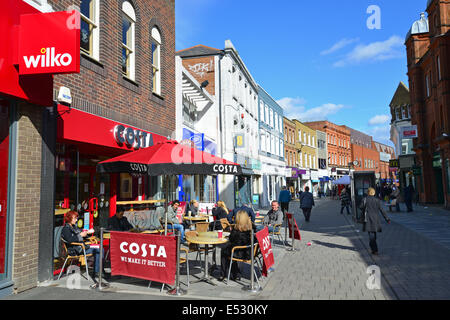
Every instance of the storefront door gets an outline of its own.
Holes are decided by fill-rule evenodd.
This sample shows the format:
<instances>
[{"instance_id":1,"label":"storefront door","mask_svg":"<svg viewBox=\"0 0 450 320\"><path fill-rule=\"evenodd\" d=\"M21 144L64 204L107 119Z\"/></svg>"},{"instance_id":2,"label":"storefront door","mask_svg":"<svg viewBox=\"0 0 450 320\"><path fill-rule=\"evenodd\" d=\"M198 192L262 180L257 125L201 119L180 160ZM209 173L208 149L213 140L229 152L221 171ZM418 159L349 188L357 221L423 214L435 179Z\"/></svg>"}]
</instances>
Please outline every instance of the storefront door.
<instances>
[{"instance_id":1,"label":"storefront door","mask_svg":"<svg viewBox=\"0 0 450 320\"><path fill-rule=\"evenodd\" d=\"M7 229L7 213L8 183L8 175L9 153L9 114L8 101L0 99L0 280L2 280L6 271L6 265Z\"/></svg>"}]
</instances>

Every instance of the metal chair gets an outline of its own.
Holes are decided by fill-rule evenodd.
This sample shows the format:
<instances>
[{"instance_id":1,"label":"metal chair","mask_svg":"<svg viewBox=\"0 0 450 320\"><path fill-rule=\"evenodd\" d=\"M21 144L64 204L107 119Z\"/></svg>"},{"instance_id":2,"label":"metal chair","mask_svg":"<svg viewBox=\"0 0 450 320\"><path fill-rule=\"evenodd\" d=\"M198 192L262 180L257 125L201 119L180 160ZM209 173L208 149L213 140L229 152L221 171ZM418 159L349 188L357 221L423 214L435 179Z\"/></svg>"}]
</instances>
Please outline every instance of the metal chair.
<instances>
[{"instance_id":1,"label":"metal chair","mask_svg":"<svg viewBox=\"0 0 450 320\"><path fill-rule=\"evenodd\" d=\"M190 285L189 278L189 263L188 256L189 250L185 248L180 248L180 252L181 251L185 252L185 258L182 258L180 255L180 259L179 264L186 264L187 280L187 287L191 286ZM165 285L165 283L162 283L162 284L160 292L163 292ZM150 288L152 281L149 281L149 283L148 287Z\"/></svg>"},{"instance_id":2,"label":"metal chair","mask_svg":"<svg viewBox=\"0 0 450 320\"><path fill-rule=\"evenodd\" d=\"M228 285L230 277L232 264L233 262L234 261L238 263L244 263L252 265L251 264L251 259L248 260L235 258L233 257L235 250L242 249L247 249L251 248L251 244L247 246L236 246L232 248L229 267L227 280L226 284ZM258 243L254 243L254 262L255 260L258 264L258 260L256 258L258 254L258 247L259 249ZM258 285L259 287L260 285L259 280L255 269L253 267L253 271L257 281Z\"/></svg>"},{"instance_id":3,"label":"metal chair","mask_svg":"<svg viewBox=\"0 0 450 320\"><path fill-rule=\"evenodd\" d=\"M63 249L64 255L67 255L64 263L60 273L58 279L59 280L63 272L65 266L68 260L70 260L70 265L72 265L73 260L79 260L81 265L84 263L86 267L86 276L88 280L89 278L87 258L88 257L94 255L92 254L86 254L85 244L83 243L78 243L72 242L74 243L69 243L66 241L61 237L61 240L63 244ZM83 253L84 254L78 255L69 255L67 247L67 245L77 245L82 247Z\"/></svg>"},{"instance_id":4,"label":"metal chair","mask_svg":"<svg viewBox=\"0 0 450 320\"><path fill-rule=\"evenodd\" d=\"M281 227L282 229L282 224L277 224L273 226L273 228L272 232L269 233L271 241L272 246L273 244L273 240L274 236L277 236L280 241L284 244L286 242L283 242L282 238Z\"/></svg>"}]
</instances>

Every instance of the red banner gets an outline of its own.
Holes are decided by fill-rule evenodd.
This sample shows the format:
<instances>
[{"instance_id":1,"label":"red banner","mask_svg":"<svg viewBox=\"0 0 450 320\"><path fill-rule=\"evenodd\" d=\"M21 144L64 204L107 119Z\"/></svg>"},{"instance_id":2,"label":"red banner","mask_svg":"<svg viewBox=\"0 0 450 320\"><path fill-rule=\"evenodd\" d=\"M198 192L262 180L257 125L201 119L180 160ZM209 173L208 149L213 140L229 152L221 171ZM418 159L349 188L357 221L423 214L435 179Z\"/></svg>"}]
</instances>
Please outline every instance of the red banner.
<instances>
[{"instance_id":1,"label":"red banner","mask_svg":"<svg viewBox=\"0 0 450 320\"><path fill-rule=\"evenodd\" d=\"M122 232L111 232L110 248L111 260L111 275L121 275L169 284L175 283L176 269L176 237L170 236L164 236L149 234L142 234Z\"/></svg>"},{"instance_id":2,"label":"red banner","mask_svg":"<svg viewBox=\"0 0 450 320\"><path fill-rule=\"evenodd\" d=\"M267 277L267 270L273 266L274 264L274 259L273 252L269 235L268 229L266 226L265 228L257 233L256 232L256 237L258 241L263 258L264 263L262 272L263 276Z\"/></svg>"},{"instance_id":3,"label":"red banner","mask_svg":"<svg viewBox=\"0 0 450 320\"><path fill-rule=\"evenodd\" d=\"M290 213L286 213L286 215L288 223L289 237L292 238L292 224L291 224L292 219L294 220L294 235L296 240L301 240L300 232L296 222L296 220L292 218L294 216Z\"/></svg>"}]
</instances>

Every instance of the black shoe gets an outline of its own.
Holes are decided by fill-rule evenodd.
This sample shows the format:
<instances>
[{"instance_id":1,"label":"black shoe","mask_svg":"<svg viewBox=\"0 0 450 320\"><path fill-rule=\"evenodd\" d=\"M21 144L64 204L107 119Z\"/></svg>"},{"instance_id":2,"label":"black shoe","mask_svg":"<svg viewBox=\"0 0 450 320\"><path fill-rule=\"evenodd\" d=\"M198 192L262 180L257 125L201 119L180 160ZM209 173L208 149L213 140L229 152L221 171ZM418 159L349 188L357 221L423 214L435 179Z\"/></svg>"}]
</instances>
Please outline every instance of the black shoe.
<instances>
[{"instance_id":1,"label":"black shoe","mask_svg":"<svg viewBox=\"0 0 450 320\"><path fill-rule=\"evenodd\" d=\"M378 256L379 254L377 251L376 252L372 252L372 254Z\"/></svg>"},{"instance_id":2,"label":"black shoe","mask_svg":"<svg viewBox=\"0 0 450 320\"><path fill-rule=\"evenodd\" d=\"M224 281L225 277L226 276L222 275L218 277L217 280L221 282Z\"/></svg>"}]
</instances>

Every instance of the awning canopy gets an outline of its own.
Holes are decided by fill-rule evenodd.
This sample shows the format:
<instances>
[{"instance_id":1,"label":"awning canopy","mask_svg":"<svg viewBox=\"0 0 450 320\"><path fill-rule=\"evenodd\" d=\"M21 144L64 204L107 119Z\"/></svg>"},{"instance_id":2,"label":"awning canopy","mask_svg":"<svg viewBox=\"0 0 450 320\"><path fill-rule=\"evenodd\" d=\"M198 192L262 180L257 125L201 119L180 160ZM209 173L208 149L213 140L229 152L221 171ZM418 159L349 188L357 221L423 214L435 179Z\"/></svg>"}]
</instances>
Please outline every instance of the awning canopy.
<instances>
[{"instance_id":1,"label":"awning canopy","mask_svg":"<svg viewBox=\"0 0 450 320\"><path fill-rule=\"evenodd\" d=\"M166 175L198 174L213 175L221 174L234 175L242 175L242 169L240 165L235 163L198 150L186 145L179 144L177 141L169 140L170 141L161 142L151 147L129 153L101 162L97 166L97 172L104 173L118 173L147 174L151 176Z\"/></svg>"},{"instance_id":2,"label":"awning canopy","mask_svg":"<svg viewBox=\"0 0 450 320\"><path fill-rule=\"evenodd\" d=\"M339 179L332 182L332 184L339 185L349 185L351 183L350 176L346 175L347 176L344 176Z\"/></svg>"}]
</instances>

